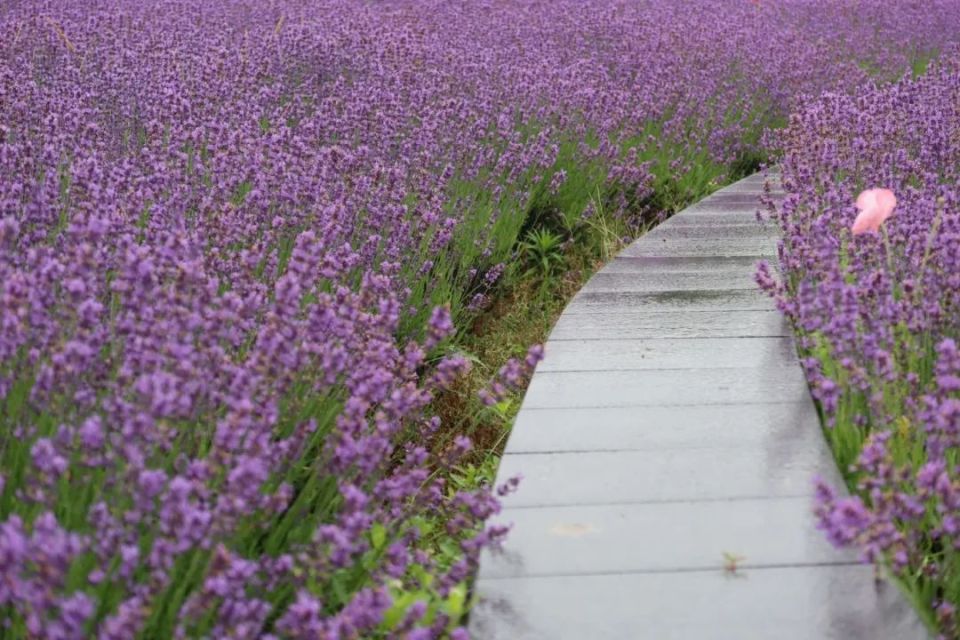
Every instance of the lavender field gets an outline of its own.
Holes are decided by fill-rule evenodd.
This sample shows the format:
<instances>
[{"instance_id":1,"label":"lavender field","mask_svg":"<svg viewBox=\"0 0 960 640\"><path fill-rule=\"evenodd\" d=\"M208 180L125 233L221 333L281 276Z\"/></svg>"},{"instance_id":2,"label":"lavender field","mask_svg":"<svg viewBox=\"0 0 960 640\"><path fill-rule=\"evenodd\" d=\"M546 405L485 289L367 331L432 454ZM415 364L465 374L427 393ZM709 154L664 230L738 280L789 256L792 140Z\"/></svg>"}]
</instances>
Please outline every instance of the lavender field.
<instances>
[{"instance_id":1,"label":"lavender field","mask_svg":"<svg viewBox=\"0 0 960 640\"><path fill-rule=\"evenodd\" d=\"M779 163L788 197L772 214L784 232L778 270L761 264L756 277L794 324L828 439L855 495L846 499L824 484L814 514L833 543L860 548L903 586L931 627L951 639L960 631L960 266L960 1L810 0L382 0L208 0L3 0L0 11L0 636L14 638L393 638L465 640L471 578L481 550L499 544L509 532L486 523L518 483L492 486L499 448L554 311L620 243L721 186L767 165ZM855 235L858 195L866 189L889 189L896 200L862 198Z\"/></svg>"}]
</instances>

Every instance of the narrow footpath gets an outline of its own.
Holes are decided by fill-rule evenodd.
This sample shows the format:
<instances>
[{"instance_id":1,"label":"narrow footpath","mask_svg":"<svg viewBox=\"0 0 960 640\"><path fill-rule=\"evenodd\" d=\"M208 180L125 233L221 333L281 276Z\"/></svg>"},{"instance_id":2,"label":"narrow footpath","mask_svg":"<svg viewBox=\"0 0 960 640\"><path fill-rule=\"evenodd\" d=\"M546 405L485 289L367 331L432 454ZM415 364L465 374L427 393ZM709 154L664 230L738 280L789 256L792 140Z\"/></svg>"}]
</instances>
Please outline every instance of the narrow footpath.
<instances>
[{"instance_id":1,"label":"narrow footpath","mask_svg":"<svg viewBox=\"0 0 960 640\"><path fill-rule=\"evenodd\" d=\"M500 480L522 473L521 491L509 498L499 521L514 524L503 553L485 555L476 587L480 599L470 619L474 640L751 640L908 640L928 637L913 611L893 584L875 584L873 568L859 564L855 556L833 549L817 529L811 511L814 474L841 483L804 380L789 326L753 281L756 262L763 257L775 264L779 233L774 223L759 224L756 216L765 179L759 173L715 193L644 235L593 277L562 314L546 346L546 357L532 379L499 471ZM770 176L771 194L780 194L776 176Z\"/></svg>"}]
</instances>

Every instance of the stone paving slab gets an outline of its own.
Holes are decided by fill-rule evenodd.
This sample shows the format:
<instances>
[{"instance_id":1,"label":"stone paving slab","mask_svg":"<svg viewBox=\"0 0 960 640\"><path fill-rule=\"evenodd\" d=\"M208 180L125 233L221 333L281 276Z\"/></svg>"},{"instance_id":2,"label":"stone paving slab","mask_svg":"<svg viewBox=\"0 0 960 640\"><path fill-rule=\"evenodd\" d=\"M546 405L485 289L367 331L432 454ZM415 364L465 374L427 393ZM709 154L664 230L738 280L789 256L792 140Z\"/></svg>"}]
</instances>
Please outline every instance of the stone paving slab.
<instances>
[{"instance_id":1,"label":"stone paving slab","mask_svg":"<svg viewBox=\"0 0 960 640\"><path fill-rule=\"evenodd\" d=\"M753 270L742 269L693 272L667 272L646 274L639 278L635 272L602 271L594 275L582 289L583 293L594 292L644 292L710 290L714 291L735 290L748 290L756 287Z\"/></svg>"},{"instance_id":2,"label":"stone paving slab","mask_svg":"<svg viewBox=\"0 0 960 640\"><path fill-rule=\"evenodd\" d=\"M684 216L692 216L696 217L705 216L719 217L728 216L732 219L739 218L745 221L757 219L756 211L766 212L766 208L759 200L759 195L753 204L747 205L741 202L731 201L703 201L693 205L679 214L672 216L671 220Z\"/></svg>"},{"instance_id":3,"label":"stone paving slab","mask_svg":"<svg viewBox=\"0 0 960 640\"><path fill-rule=\"evenodd\" d=\"M607 312L636 312L645 311L652 312L675 311L689 312L708 311L722 312L751 310L755 311L776 310L776 305L767 297L759 295L755 287L750 289L730 290L678 290L658 292L598 292L582 291L576 295L565 310L564 314L588 313L600 310Z\"/></svg>"},{"instance_id":4,"label":"stone paving slab","mask_svg":"<svg viewBox=\"0 0 960 640\"><path fill-rule=\"evenodd\" d=\"M892 640L922 637L923 631L912 611L893 585L874 586L873 569L865 566L833 565L740 570L733 574L718 571L642 574L587 575L481 581L478 588L487 596L475 611L474 637L485 640L687 640L707 638L722 640L846 640L853 638Z\"/></svg>"},{"instance_id":5,"label":"stone paving slab","mask_svg":"<svg viewBox=\"0 0 960 640\"><path fill-rule=\"evenodd\" d=\"M726 188L728 192L734 192L739 193L748 192L760 194L767 194L776 198L781 198L785 196L785 192L780 183L771 183L767 188L763 183L755 182L741 182Z\"/></svg>"},{"instance_id":6,"label":"stone paving slab","mask_svg":"<svg viewBox=\"0 0 960 640\"><path fill-rule=\"evenodd\" d=\"M852 563L853 559L832 547L815 527L810 512L811 497L806 496L607 505L580 505L528 508L509 508L495 518L498 524L513 524L509 543L502 552L489 557L481 566L480 578L528 577L554 575L705 570L724 570L725 553L745 557L740 564L745 568L809 564Z\"/></svg>"},{"instance_id":7,"label":"stone paving slab","mask_svg":"<svg viewBox=\"0 0 960 640\"><path fill-rule=\"evenodd\" d=\"M510 441L510 451L505 460L516 454L555 452L601 451L652 451L709 449L721 457L748 448L759 448L771 452L826 445L817 426L819 418L812 404L805 397L800 402L780 403L643 407L642 412L633 407L618 408L552 409L525 409L518 415ZM520 492L514 497L521 498L524 492Z\"/></svg>"},{"instance_id":8,"label":"stone paving slab","mask_svg":"<svg viewBox=\"0 0 960 640\"><path fill-rule=\"evenodd\" d=\"M730 186L735 186L743 184L763 184L768 183L776 185L781 184L781 176L779 170L776 168L772 168L767 170L754 173L733 184ZM730 188L728 185L726 189Z\"/></svg>"},{"instance_id":9,"label":"stone paving slab","mask_svg":"<svg viewBox=\"0 0 960 640\"><path fill-rule=\"evenodd\" d=\"M669 238L659 237L654 241L647 243L635 243L624 250L621 255L628 256L694 256L701 255L724 256L755 256L759 258L776 257L776 248L768 236L742 235L740 236L719 238Z\"/></svg>"},{"instance_id":10,"label":"stone paving slab","mask_svg":"<svg viewBox=\"0 0 960 640\"><path fill-rule=\"evenodd\" d=\"M758 197L759 193L752 190L730 189L732 190L722 190L715 193L708 198L701 202L701 205L706 204L710 205L732 203L741 203L750 207L756 206L759 202Z\"/></svg>"},{"instance_id":11,"label":"stone paving slab","mask_svg":"<svg viewBox=\"0 0 960 640\"><path fill-rule=\"evenodd\" d=\"M727 212L705 209L697 213L691 212L675 216L669 219L672 227L699 227L709 225L719 229L730 227L736 227L744 230L758 223L756 212L752 211L744 212L739 210L733 212ZM773 223L764 222L769 225Z\"/></svg>"},{"instance_id":12,"label":"stone paving slab","mask_svg":"<svg viewBox=\"0 0 960 640\"><path fill-rule=\"evenodd\" d=\"M647 233L647 240L680 240L721 239L725 240L742 238L746 235L761 238L768 238L774 242L780 238L780 231L772 224L761 225L755 220L734 224L717 225L713 220L706 220L699 224L675 225L663 225Z\"/></svg>"},{"instance_id":13,"label":"stone paving slab","mask_svg":"<svg viewBox=\"0 0 960 640\"><path fill-rule=\"evenodd\" d=\"M771 181L757 180L749 178L728 186L703 200L708 203L715 200L714 196L723 197L728 197L732 194L743 193L753 193L759 196L764 195L777 199L782 199L786 196L782 183L778 180Z\"/></svg>"},{"instance_id":14,"label":"stone paving slab","mask_svg":"<svg viewBox=\"0 0 960 640\"><path fill-rule=\"evenodd\" d=\"M743 186L756 186L761 188L768 184L772 188L782 188L782 182L780 174L773 170L769 170L756 172L720 189L719 192L725 192L731 190L732 187Z\"/></svg>"},{"instance_id":15,"label":"stone paving slab","mask_svg":"<svg viewBox=\"0 0 960 640\"><path fill-rule=\"evenodd\" d=\"M689 369L544 372L533 377L523 402L525 408L638 407L657 405L728 404L799 401L808 395L806 382L800 367L781 365L760 369Z\"/></svg>"},{"instance_id":16,"label":"stone paving slab","mask_svg":"<svg viewBox=\"0 0 960 640\"><path fill-rule=\"evenodd\" d=\"M835 478L836 466L831 454L823 444L795 440L740 451L700 447L693 450L622 451L510 454L503 458L500 471L505 477L523 475L523 489L509 501L510 508L580 504L625 503L728 499L737 498L810 496L813 491L812 476Z\"/></svg>"},{"instance_id":17,"label":"stone paving slab","mask_svg":"<svg viewBox=\"0 0 960 640\"><path fill-rule=\"evenodd\" d=\"M549 356L540 366L542 371L602 371L652 369L755 368L757 363L774 365L793 355L795 351L793 340L788 338L724 338L571 340L551 343Z\"/></svg>"},{"instance_id":18,"label":"stone paving slab","mask_svg":"<svg viewBox=\"0 0 960 640\"><path fill-rule=\"evenodd\" d=\"M607 312L599 309L593 313L566 313L559 318L550 335L550 348L553 352L555 342L570 340L598 340L659 338L778 337L791 336L793 332L777 310L679 311L661 311L633 312L628 310Z\"/></svg>"},{"instance_id":19,"label":"stone paving slab","mask_svg":"<svg viewBox=\"0 0 960 640\"><path fill-rule=\"evenodd\" d=\"M546 345L546 358L532 378L499 468L499 482L519 473L526 478L496 521L514 525L502 553L482 556L470 627L475 640L588 639L716 640L775 639L911 640L928 637L914 613L892 585L877 589L871 568L858 565L855 554L830 548L812 515L812 476L820 475L842 486L793 346L791 328L752 281L758 259L775 258L778 240L773 224L756 221L762 198L780 197L778 179L755 175L720 191L666 221L622 252L577 294L557 322ZM735 572L728 571L726 553L742 557Z\"/></svg>"},{"instance_id":20,"label":"stone paving slab","mask_svg":"<svg viewBox=\"0 0 960 640\"><path fill-rule=\"evenodd\" d=\"M754 273L758 260L753 256L713 257L681 256L669 257L639 257L617 256L595 275L606 273L620 273L643 274L643 278L634 278L638 280L653 276L656 277L662 274L694 274L705 276L715 273L735 274L745 272Z\"/></svg>"},{"instance_id":21,"label":"stone paving slab","mask_svg":"<svg viewBox=\"0 0 960 640\"><path fill-rule=\"evenodd\" d=\"M711 222L697 225L666 225L657 228L647 234L649 240L687 240L720 239L724 240L739 239L747 235L759 238L769 238L769 242L776 243L780 238L780 231L773 224L758 225L756 219L751 222L719 225Z\"/></svg>"}]
</instances>

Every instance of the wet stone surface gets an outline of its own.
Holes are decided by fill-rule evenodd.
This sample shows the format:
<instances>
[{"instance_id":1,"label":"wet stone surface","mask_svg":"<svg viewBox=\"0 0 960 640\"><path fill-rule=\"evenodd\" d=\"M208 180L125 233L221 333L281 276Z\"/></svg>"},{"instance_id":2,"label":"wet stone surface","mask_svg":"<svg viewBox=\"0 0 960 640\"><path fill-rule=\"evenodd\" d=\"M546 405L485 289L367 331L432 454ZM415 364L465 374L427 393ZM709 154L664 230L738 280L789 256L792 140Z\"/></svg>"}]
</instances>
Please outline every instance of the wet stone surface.
<instances>
[{"instance_id":1,"label":"wet stone surface","mask_svg":"<svg viewBox=\"0 0 960 640\"><path fill-rule=\"evenodd\" d=\"M753 311L776 310L775 304L767 297L762 295L755 287L730 290L713 290L707 289L685 290L679 289L651 292L611 291L590 291L585 288L571 302L563 314L594 313L598 311L613 312L629 311L638 312L653 312L676 311L688 312L711 311Z\"/></svg>"},{"instance_id":2,"label":"wet stone surface","mask_svg":"<svg viewBox=\"0 0 960 640\"><path fill-rule=\"evenodd\" d=\"M643 369L596 371L545 371L534 376L524 400L524 406L528 408L631 407L669 405L730 404L797 401L809 393L800 368L779 363L768 363L765 367L730 369L715 368L699 369Z\"/></svg>"},{"instance_id":3,"label":"wet stone surface","mask_svg":"<svg viewBox=\"0 0 960 640\"><path fill-rule=\"evenodd\" d=\"M597 306L592 312L566 313L558 320L550 336L551 352L555 343L568 340L605 340L620 339L633 340L653 338L668 339L689 338L782 337L790 337L792 331L779 312L773 309L763 310L740 310L658 311L654 310L636 311L620 308L610 310Z\"/></svg>"},{"instance_id":4,"label":"wet stone surface","mask_svg":"<svg viewBox=\"0 0 960 640\"><path fill-rule=\"evenodd\" d=\"M640 292L704 290L716 290L723 291L730 290L751 289L755 286L754 274L755 268L742 268L734 270L723 270L692 272L669 272L642 274L616 271L602 271L594 275L581 291L588 292L608 291L613 292Z\"/></svg>"},{"instance_id":5,"label":"wet stone surface","mask_svg":"<svg viewBox=\"0 0 960 640\"><path fill-rule=\"evenodd\" d=\"M766 639L908 640L927 637L914 612L892 585L876 585L872 568L858 565L856 557L833 549L815 527L811 512L813 475L840 482L797 358L790 329L769 298L758 291L753 278L759 259L776 263L776 225L756 221L762 197L779 197L777 175L756 175L722 190L678 214L624 250L575 296L552 330L544 360L533 377L506 448L497 480L523 475L520 492L508 499L497 521L513 527L502 553L484 555L476 587L478 602L471 615L470 630L476 640Z\"/></svg>"},{"instance_id":6,"label":"wet stone surface","mask_svg":"<svg viewBox=\"0 0 960 640\"><path fill-rule=\"evenodd\" d=\"M697 238L669 236L662 232L658 236L649 238L649 242L637 242L625 249L622 255L639 257L648 256L688 256L709 255L722 257L749 256L768 259L776 257L776 242L771 235L727 235L727 237L709 237Z\"/></svg>"},{"instance_id":7,"label":"wet stone surface","mask_svg":"<svg viewBox=\"0 0 960 640\"><path fill-rule=\"evenodd\" d=\"M813 427L818 420L815 408L803 397L799 402L781 403L645 407L641 412L632 407L618 408L551 409L523 410L517 418L510 444L511 453L505 460L517 454L609 451L614 452L645 451L660 452L708 449L720 456L734 455L747 448L756 448L771 452L820 447L823 435ZM517 494L518 501L524 495Z\"/></svg>"},{"instance_id":8,"label":"wet stone surface","mask_svg":"<svg viewBox=\"0 0 960 640\"><path fill-rule=\"evenodd\" d=\"M716 221L709 220L697 225L663 225L649 232L646 237L647 240L668 239L738 239L746 236L753 237L767 238L774 246L779 237L779 230L774 224L754 222L738 224L717 224Z\"/></svg>"},{"instance_id":9,"label":"wet stone surface","mask_svg":"<svg viewBox=\"0 0 960 640\"><path fill-rule=\"evenodd\" d=\"M621 640L625 639L684 640L707 638L722 640L772 639L783 640L898 640L923 637L923 631L911 609L890 583L875 588L871 567L852 565L828 565L739 570L735 573L708 571L673 573L622 573L599 575L553 576L520 580L481 580L477 588L486 596L473 613L473 637L489 640L551 640L562 639Z\"/></svg>"},{"instance_id":10,"label":"wet stone surface","mask_svg":"<svg viewBox=\"0 0 960 640\"><path fill-rule=\"evenodd\" d=\"M541 372L642 370L647 369L753 369L768 363L772 366L778 365L783 358L792 356L795 346L790 337L736 337L732 338L665 338L586 340L571 340L552 343L550 357L540 364Z\"/></svg>"}]
</instances>

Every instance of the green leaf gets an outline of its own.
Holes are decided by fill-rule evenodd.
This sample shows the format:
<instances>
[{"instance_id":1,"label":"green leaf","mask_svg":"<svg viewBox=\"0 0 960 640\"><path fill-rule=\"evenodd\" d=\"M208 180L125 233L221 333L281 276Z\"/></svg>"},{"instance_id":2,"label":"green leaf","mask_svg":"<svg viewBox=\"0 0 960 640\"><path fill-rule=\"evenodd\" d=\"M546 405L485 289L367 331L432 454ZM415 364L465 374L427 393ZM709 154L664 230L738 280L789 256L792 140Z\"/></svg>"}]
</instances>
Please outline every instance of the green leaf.
<instances>
[{"instance_id":1,"label":"green leaf","mask_svg":"<svg viewBox=\"0 0 960 640\"><path fill-rule=\"evenodd\" d=\"M460 583L452 589L444 604L444 611L451 617L453 621L459 620L463 615L465 611L465 607L467 592L465 583Z\"/></svg>"},{"instance_id":2,"label":"green leaf","mask_svg":"<svg viewBox=\"0 0 960 640\"><path fill-rule=\"evenodd\" d=\"M385 613L383 620L382 625L385 630L390 630L396 627L403 619L410 607L420 598L426 595L418 591L402 591L394 596L392 607Z\"/></svg>"},{"instance_id":3,"label":"green leaf","mask_svg":"<svg viewBox=\"0 0 960 640\"><path fill-rule=\"evenodd\" d=\"M387 533L385 527L380 523L375 523L371 529L370 534L371 542L374 548L378 550L383 548L385 546L387 538Z\"/></svg>"}]
</instances>

